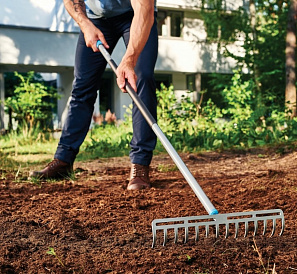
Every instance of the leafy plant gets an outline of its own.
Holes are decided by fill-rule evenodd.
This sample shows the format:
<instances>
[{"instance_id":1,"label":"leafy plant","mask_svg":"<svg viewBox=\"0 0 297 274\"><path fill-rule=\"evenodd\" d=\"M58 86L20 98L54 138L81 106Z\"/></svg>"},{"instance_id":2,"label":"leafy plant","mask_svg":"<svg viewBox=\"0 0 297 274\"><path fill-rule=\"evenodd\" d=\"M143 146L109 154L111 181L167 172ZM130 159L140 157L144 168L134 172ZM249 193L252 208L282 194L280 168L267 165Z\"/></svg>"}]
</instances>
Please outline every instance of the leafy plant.
<instances>
[{"instance_id":1,"label":"leafy plant","mask_svg":"<svg viewBox=\"0 0 297 274\"><path fill-rule=\"evenodd\" d=\"M232 84L229 88L225 88L222 93L223 93L224 98L227 103L227 108L222 110L223 114L227 115L232 119L234 123L238 123L240 121L249 119L252 114L253 110L252 111L255 96L253 94L253 81L242 81L241 76L239 71L235 71L235 72L232 78Z\"/></svg>"},{"instance_id":2,"label":"leafy plant","mask_svg":"<svg viewBox=\"0 0 297 274\"><path fill-rule=\"evenodd\" d=\"M18 123L18 129L22 129L25 136L30 136L39 131L48 129L52 118L52 111L56 104L56 100L58 97L56 90L52 87L48 87L41 81L36 81L35 73L31 71L27 75L23 75L15 72L15 76L17 76L20 80L19 86L15 87L14 94L6 99L4 103L6 108L6 112L11 112L12 116Z\"/></svg>"}]
</instances>

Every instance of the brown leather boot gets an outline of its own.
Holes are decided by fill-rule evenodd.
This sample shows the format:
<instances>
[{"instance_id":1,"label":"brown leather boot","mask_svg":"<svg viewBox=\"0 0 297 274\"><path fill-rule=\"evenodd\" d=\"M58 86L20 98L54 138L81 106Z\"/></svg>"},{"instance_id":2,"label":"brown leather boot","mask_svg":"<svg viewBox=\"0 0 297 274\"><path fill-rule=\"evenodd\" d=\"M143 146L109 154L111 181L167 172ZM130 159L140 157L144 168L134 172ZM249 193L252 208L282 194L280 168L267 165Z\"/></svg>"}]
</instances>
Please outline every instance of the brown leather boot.
<instances>
[{"instance_id":1,"label":"brown leather boot","mask_svg":"<svg viewBox=\"0 0 297 274\"><path fill-rule=\"evenodd\" d=\"M60 178L64 178L68 176L73 172L73 168L72 165L62 161L58 159L54 159L53 161L48 164L45 168L40 171L31 171L29 174L29 178L49 179L53 178L54 179Z\"/></svg>"},{"instance_id":2,"label":"brown leather boot","mask_svg":"<svg viewBox=\"0 0 297 274\"><path fill-rule=\"evenodd\" d=\"M137 190L146 189L151 187L150 183L149 174L149 166L147 166L136 164L132 164L131 169L130 176L130 180L127 189L130 190Z\"/></svg>"}]
</instances>

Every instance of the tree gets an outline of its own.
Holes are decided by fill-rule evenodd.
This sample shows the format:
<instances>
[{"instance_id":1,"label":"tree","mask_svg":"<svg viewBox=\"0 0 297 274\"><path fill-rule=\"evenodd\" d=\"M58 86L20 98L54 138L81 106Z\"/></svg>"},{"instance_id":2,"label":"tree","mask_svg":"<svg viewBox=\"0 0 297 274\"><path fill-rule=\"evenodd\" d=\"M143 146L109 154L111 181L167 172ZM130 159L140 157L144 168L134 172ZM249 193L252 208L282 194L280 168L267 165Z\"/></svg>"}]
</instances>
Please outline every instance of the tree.
<instances>
[{"instance_id":1,"label":"tree","mask_svg":"<svg viewBox=\"0 0 297 274\"><path fill-rule=\"evenodd\" d=\"M256 5L254 0L250 0L249 3L250 23L250 27L252 34L252 42L251 40L252 48L252 55L253 57L257 55L257 50L256 46L257 40L257 32L256 28L257 26L257 22ZM260 84L258 80L259 78L259 72L257 66L257 61L256 63L254 59L253 61L253 72L255 84L258 93L259 91L260 93Z\"/></svg>"},{"instance_id":2,"label":"tree","mask_svg":"<svg viewBox=\"0 0 297 274\"><path fill-rule=\"evenodd\" d=\"M297 117L296 108L296 62L295 58L296 44L296 30L297 4L297 0L291 0L288 15L287 31L286 38L286 84L285 97L286 105L289 111L291 117Z\"/></svg>"},{"instance_id":3,"label":"tree","mask_svg":"<svg viewBox=\"0 0 297 274\"><path fill-rule=\"evenodd\" d=\"M234 58L237 63L237 68L249 72L246 74L241 74L242 80L247 81L251 79L254 83L254 99L253 104L255 109L262 109L264 117L270 117L273 111L280 112L284 112L287 108L285 102L290 101L291 114L296 116L296 111L295 66L295 55L296 34L296 0L291 3L291 11L288 17L288 13L290 2L289 0L249 0L249 6L245 5L236 10L230 11L225 10L222 0L210 0L206 2L211 8L207 9L201 8L201 12L205 25L209 42L217 42L221 47L225 49L225 55ZM239 36L243 44L244 56L239 52L228 50L228 44L233 43ZM289 25L291 29L289 38L295 40L290 42L290 46L285 53L286 48L285 44ZM289 89L284 90L286 81L290 81L290 93L288 93ZM287 67L285 60L286 53L291 55L287 59ZM221 78L217 77L218 81L219 84ZM286 94L291 94L289 99ZM291 18L289 22L287 18ZM222 35L215 35L219 33Z\"/></svg>"}]
</instances>

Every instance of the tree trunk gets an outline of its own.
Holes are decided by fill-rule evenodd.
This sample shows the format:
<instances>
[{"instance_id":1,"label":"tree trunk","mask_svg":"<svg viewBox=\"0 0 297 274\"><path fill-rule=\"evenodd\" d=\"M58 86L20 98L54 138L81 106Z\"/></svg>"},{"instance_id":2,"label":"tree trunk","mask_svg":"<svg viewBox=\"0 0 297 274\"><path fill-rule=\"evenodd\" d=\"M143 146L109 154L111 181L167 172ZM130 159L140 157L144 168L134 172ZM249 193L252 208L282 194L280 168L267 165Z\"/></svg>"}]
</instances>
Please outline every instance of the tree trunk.
<instances>
[{"instance_id":1,"label":"tree trunk","mask_svg":"<svg viewBox=\"0 0 297 274\"><path fill-rule=\"evenodd\" d=\"M250 0L249 2L250 22L251 29L252 33L252 37L253 41L252 40L253 46L252 44L253 54L253 75L256 86L256 89L259 96L260 93L260 84L258 78L259 80L259 72L257 66L257 34L256 30L257 18L255 1L254 0Z\"/></svg>"},{"instance_id":2,"label":"tree trunk","mask_svg":"<svg viewBox=\"0 0 297 274\"><path fill-rule=\"evenodd\" d=\"M291 118L296 117L296 63L295 59L296 41L296 29L297 7L297 0L291 0L288 14L287 34L286 37L286 85L285 98L286 106L289 111L289 115Z\"/></svg>"}]
</instances>

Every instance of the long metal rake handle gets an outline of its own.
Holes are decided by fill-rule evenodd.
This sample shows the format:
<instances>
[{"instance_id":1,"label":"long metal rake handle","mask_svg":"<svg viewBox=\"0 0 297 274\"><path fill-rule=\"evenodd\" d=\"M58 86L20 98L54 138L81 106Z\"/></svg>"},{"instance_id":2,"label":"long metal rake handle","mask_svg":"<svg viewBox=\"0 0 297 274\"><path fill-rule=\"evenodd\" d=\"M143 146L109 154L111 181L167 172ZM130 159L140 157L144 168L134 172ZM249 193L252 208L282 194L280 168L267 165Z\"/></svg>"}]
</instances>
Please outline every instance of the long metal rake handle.
<instances>
[{"instance_id":1,"label":"long metal rake handle","mask_svg":"<svg viewBox=\"0 0 297 274\"><path fill-rule=\"evenodd\" d=\"M160 128L157 124L156 120L152 116L147 108L134 90L128 82L126 82L125 89L132 99L154 132L159 139L186 180L210 216L218 214L218 210L214 206L204 192L187 167L182 160L176 151ZM117 71L117 65L111 57L108 51L106 50L101 41L97 41L97 47L100 51L116 75Z\"/></svg>"}]
</instances>

